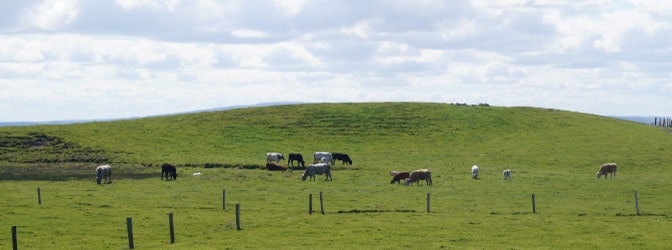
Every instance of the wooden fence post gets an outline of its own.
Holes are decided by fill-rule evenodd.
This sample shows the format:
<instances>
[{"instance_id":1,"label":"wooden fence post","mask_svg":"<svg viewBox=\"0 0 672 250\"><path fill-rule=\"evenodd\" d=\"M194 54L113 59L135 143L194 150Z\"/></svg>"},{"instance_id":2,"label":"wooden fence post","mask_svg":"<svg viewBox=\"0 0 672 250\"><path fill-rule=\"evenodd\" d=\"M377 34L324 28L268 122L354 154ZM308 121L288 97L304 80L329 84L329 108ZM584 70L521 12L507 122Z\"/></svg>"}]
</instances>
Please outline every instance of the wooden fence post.
<instances>
[{"instance_id":1,"label":"wooden fence post","mask_svg":"<svg viewBox=\"0 0 672 250\"><path fill-rule=\"evenodd\" d=\"M17 250L18 248L17 233L16 226L12 226L11 229L12 238L12 242L13 250Z\"/></svg>"},{"instance_id":2,"label":"wooden fence post","mask_svg":"<svg viewBox=\"0 0 672 250\"><path fill-rule=\"evenodd\" d=\"M240 221L240 204L238 203L236 203L236 226L237 230L241 230Z\"/></svg>"},{"instance_id":3,"label":"wooden fence post","mask_svg":"<svg viewBox=\"0 0 672 250\"><path fill-rule=\"evenodd\" d=\"M633 190L634 194L635 204L636 209L636 213L639 217L640 213L639 207L638 196L637 191Z\"/></svg>"},{"instance_id":4,"label":"wooden fence post","mask_svg":"<svg viewBox=\"0 0 672 250\"><path fill-rule=\"evenodd\" d=\"M130 249L134 249L133 234L132 223L132 219L131 217L127 217L127 225L128 239L129 247Z\"/></svg>"},{"instance_id":5,"label":"wooden fence post","mask_svg":"<svg viewBox=\"0 0 672 250\"><path fill-rule=\"evenodd\" d=\"M532 207L533 213L536 213L536 203L535 194L532 194Z\"/></svg>"},{"instance_id":6,"label":"wooden fence post","mask_svg":"<svg viewBox=\"0 0 672 250\"><path fill-rule=\"evenodd\" d=\"M174 225L173 214L172 212L168 214L169 224L170 242L172 244L176 243L175 242Z\"/></svg>"},{"instance_id":7,"label":"wooden fence post","mask_svg":"<svg viewBox=\"0 0 672 250\"><path fill-rule=\"evenodd\" d=\"M308 198L309 208L309 214L312 214L312 194L313 193L309 194L309 200Z\"/></svg>"},{"instance_id":8,"label":"wooden fence post","mask_svg":"<svg viewBox=\"0 0 672 250\"><path fill-rule=\"evenodd\" d=\"M37 187L38 204L39 205L41 205L41 191L40 187Z\"/></svg>"},{"instance_id":9,"label":"wooden fence post","mask_svg":"<svg viewBox=\"0 0 672 250\"><path fill-rule=\"evenodd\" d=\"M324 213L323 198L323 193L321 192L319 194L321 211L322 215L326 214Z\"/></svg>"},{"instance_id":10,"label":"wooden fence post","mask_svg":"<svg viewBox=\"0 0 672 250\"><path fill-rule=\"evenodd\" d=\"M426 196L426 207L427 213L430 213L430 193L428 192Z\"/></svg>"},{"instance_id":11,"label":"wooden fence post","mask_svg":"<svg viewBox=\"0 0 672 250\"><path fill-rule=\"evenodd\" d=\"M225 210L226 210L226 190L224 189L222 193L222 209Z\"/></svg>"}]
</instances>

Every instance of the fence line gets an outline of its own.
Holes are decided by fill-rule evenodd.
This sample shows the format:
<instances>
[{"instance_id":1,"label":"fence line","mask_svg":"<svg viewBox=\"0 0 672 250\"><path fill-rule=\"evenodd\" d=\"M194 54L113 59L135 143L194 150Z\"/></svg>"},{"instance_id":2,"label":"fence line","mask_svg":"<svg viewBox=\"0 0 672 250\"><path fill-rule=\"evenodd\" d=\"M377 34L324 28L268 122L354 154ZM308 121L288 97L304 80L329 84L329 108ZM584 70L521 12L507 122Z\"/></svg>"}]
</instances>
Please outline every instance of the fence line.
<instances>
[{"instance_id":1,"label":"fence line","mask_svg":"<svg viewBox=\"0 0 672 250\"><path fill-rule=\"evenodd\" d=\"M672 118L656 117L654 117L654 120L653 125L659 127L672 127Z\"/></svg>"},{"instance_id":2,"label":"fence line","mask_svg":"<svg viewBox=\"0 0 672 250\"><path fill-rule=\"evenodd\" d=\"M132 221L132 217L126 217L128 238L128 246L130 249L134 249L133 229ZM170 244L175 244L175 236L173 220L173 211L168 214L169 220L170 240ZM240 210L240 203L235 203L236 229L241 231ZM17 231L16 226L12 226L11 231L12 235L12 239L13 249L18 249L17 236ZM638 192L636 190L632 190L634 195L634 204L635 202L636 215L640 216L640 205L638 196ZM537 213L537 195L533 193L531 196L532 213L535 214ZM426 192L426 212L430 214L430 192ZM320 208L323 215L325 214L323 205L324 201L323 196L323 192L319 192ZM309 195L309 214L312 214L313 210L312 197L312 192ZM222 193L225 194L225 191ZM38 190L39 193L39 187Z\"/></svg>"}]
</instances>

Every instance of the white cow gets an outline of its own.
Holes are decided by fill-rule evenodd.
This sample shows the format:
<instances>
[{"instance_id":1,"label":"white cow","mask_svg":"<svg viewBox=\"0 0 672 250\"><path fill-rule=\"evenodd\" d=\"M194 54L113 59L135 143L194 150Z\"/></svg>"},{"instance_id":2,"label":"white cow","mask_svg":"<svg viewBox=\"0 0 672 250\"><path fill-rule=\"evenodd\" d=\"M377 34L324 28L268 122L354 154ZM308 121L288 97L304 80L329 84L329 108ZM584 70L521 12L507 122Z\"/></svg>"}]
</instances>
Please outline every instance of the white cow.
<instances>
[{"instance_id":1,"label":"white cow","mask_svg":"<svg viewBox=\"0 0 672 250\"><path fill-rule=\"evenodd\" d=\"M331 153L327 152L315 152L314 155L314 161L318 162L317 161L325 163L330 163L330 165L334 165L335 163L335 162Z\"/></svg>"},{"instance_id":2,"label":"white cow","mask_svg":"<svg viewBox=\"0 0 672 250\"><path fill-rule=\"evenodd\" d=\"M310 177L310 181L311 180L315 181L315 176L316 174L320 175L325 174L326 176L326 180L332 180L332 178L330 170L330 166L326 163L315 163L309 165L304 172L302 176L302 181L305 181L307 177Z\"/></svg>"},{"instance_id":3,"label":"white cow","mask_svg":"<svg viewBox=\"0 0 672 250\"><path fill-rule=\"evenodd\" d=\"M511 170L509 169L505 169L503 172L504 181L505 180L510 180L511 178Z\"/></svg>"},{"instance_id":4,"label":"white cow","mask_svg":"<svg viewBox=\"0 0 672 250\"><path fill-rule=\"evenodd\" d=\"M285 159L283 155L281 153L273 152L268 152L267 154L266 152L267 162L268 163L275 161L273 162L279 163L280 161Z\"/></svg>"},{"instance_id":5,"label":"white cow","mask_svg":"<svg viewBox=\"0 0 672 250\"><path fill-rule=\"evenodd\" d=\"M475 166L472 166L471 171L473 180L474 179L478 179L479 167L477 165L473 165Z\"/></svg>"}]
</instances>

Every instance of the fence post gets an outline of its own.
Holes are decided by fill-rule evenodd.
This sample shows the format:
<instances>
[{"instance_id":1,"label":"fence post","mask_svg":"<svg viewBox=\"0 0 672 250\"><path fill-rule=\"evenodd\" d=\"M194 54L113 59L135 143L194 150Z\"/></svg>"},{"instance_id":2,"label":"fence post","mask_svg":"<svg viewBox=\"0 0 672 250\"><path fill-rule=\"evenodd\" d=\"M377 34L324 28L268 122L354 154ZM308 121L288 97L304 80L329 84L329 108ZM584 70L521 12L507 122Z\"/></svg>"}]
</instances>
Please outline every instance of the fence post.
<instances>
[{"instance_id":1,"label":"fence post","mask_svg":"<svg viewBox=\"0 0 672 250\"><path fill-rule=\"evenodd\" d=\"M174 244L175 242L174 225L173 214L172 212L168 214L169 223L170 241L171 244Z\"/></svg>"},{"instance_id":2,"label":"fence post","mask_svg":"<svg viewBox=\"0 0 672 250\"><path fill-rule=\"evenodd\" d=\"M225 210L226 210L226 190L224 189L222 193L222 209Z\"/></svg>"},{"instance_id":3,"label":"fence post","mask_svg":"<svg viewBox=\"0 0 672 250\"><path fill-rule=\"evenodd\" d=\"M236 224L237 230L241 230L240 221L240 204L238 203L236 203Z\"/></svg>"},{"instance_id":4,"label":"fence post","mask_svg":"<svg viewBox=\"0 0 672 250\"><path fill-rule=\"evenodd\" d=\"M308 198L309 202L308 202L309 204L309 214L312 214L312 194L313 193L309 194L309 200Z\"/></svg>"},{"instance_id":5,"label":"fence post","mask_svg":"<svg viewBox=\"0 0 672 250\"><path fill-rule=\"evenodd\" d=\"M17 250L18 248L17 233L16 226L12 226L11 229L12 238L12 242L13 250Z\"/></svg>"},{"instance_id":6,"label":"fence post","mask_svg":"<svg viewBox=\"0 0 672 250\"><path fill-rule=\"evenodd\" d=\"M426 205L427 213L430 213L430 194L428 191L426 198Z\"/></svg>"},{"instance_id":7,"label":"fence post","mask_svg":"<svg viewBox=\"0 0 672 250\"><path fill-rule=\"evenodd\" d=\"M535 194L532 194L532 207L533 213L536 213L536 203Z\"/></svg>"},{"instance_id":8,"label":"fence post","mask_svg":"<svg viewBox=\"0 0 672 250\"><path fill-rule=\"evenodd\" d=\"M636 209L636 213L639 217L640 213L639 207L638 196L637 191L633 190L634 194L635 204Z\"/></svg>"},{"instance_id":9,"label":"fence post","mask_svg":"<svg viewBox=\"0 0 672 250\"><path fill-rule=\"evenodd\" d=\"M320 202L321 212L324 216L325 212L324 214L323 198L323 194L321 191L319 194Z\"/></svg>"},{"instance_id":10,"label":"fence post","mask_svg":"<svg viewBox=\"0 0 672 250\"><path fill-rule=\"evenodd\" d=\"M41 205L41 191L40 187L37 187L38 204L39 205Z\"/></svg>"},{"instance_id":11,"label":"fence post","mask_svg":"<svg viewBox=\"0 0 672 250\"><path fill-rule=\"evenodd\" d=\"M134 249L133 235L132 224L132 219L131 217L127 217L127 225L128 237L129 247L130 249Z\"/></svg>"}]
</instances>

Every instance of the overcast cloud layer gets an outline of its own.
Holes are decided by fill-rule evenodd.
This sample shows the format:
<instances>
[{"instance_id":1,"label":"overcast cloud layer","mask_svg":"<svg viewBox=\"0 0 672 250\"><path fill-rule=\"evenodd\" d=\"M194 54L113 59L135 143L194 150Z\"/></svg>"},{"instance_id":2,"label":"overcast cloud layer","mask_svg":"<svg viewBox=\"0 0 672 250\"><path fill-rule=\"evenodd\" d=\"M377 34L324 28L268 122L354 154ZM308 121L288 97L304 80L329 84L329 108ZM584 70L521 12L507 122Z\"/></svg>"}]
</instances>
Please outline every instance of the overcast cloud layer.
<instances>
[{"instance_id":1,"label":"overcast cloud layer","mask_svg":"<svg viewBox=\"0 0 672 250\"><path fill-rule=\"evenodd\" d=\"M229 106L274 102L365 102L398 101L482 103L499 106L533 106L607 115L669 115L669 101L672 96L672 1L624 0L619 1L503 0L408 1L260 0L221 1L209 0L103 0L99 1L55 0L5 0L0 11L0 122L124 118L165 114Z\"/></svg>"}]
</instances>

